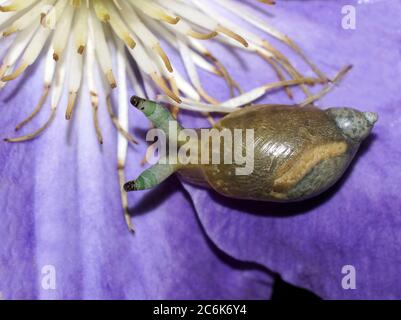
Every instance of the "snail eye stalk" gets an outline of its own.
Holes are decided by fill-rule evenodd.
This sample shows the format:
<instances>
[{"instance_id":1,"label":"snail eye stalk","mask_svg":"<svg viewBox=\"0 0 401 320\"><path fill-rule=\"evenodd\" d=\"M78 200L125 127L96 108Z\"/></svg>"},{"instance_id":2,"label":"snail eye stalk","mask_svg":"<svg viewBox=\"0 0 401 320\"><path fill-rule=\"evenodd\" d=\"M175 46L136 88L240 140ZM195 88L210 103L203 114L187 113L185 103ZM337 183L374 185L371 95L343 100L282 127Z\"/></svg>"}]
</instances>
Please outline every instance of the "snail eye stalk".
<instances>
[{"instance_id":1,"label":"snail eye stalk","mask_svg":"<svg viewBox=\"0 0 401 320\"><path fill-rule=\"evenodd\" d=\"M328 80L325 76L305 55L289 37L257 17L253 7L238 0L184 0L155 1L149 0L0 0L0 45L7 46L4 38L13 37L0 64L0 89L22 75L40 60L44 60L43 79L43 90L40 100L33 110L17 119L17 130L23 132L21 136L5 139L9 142L22 142L34 139L46 131L60 114L68 121L74 118L78 107L79 96L87 94L91 102L93 115L92 119L94 131L99 143L104 141L98 111L101 104L106 105L111 120L119 134L117 148L120 183L123 187L125 162L128 144L135 144L136 140L129 132L127 91L129 87L134 88L136 95L154 99L158 93L174 105L173 114L176 118L179 109L184 108L208 114L215 105L215 111L224 112L252 102L271 89L267 85L245 93L221 61L205 46L208 41L218 42L228 47L247 51L256 56L262 57L270 66L288 95L292 97L290 86L299 85L308 97L312 96L307 86ZM227 104L223 105L205 89L199 75L200 71L223 78L233 99ZM316 75L314 79L306 79L293 65L290 60L269 42L275 38L292 48L294 54L302 58ZM36 129L26 129L40 112L47 112L49 118ZM178 61L173 60L164 49L166 44L174 49L184 66L183 71L176 68ZM265 32L266 37L261 37L242 24L237 24L240 20ZM126 194L122 191L122 201L127 221L129 221ZM266 4L267 11L275 2L271 0L254 1ZM68 97L66 105L61 105L64 96ZM113 96L117 97L118 103L113 104ZM231 20L223 13L228 12ZM102 75L101 79L97 76L98 72Z\"/></svg>"},{"instance_id":2,"label":"snail eye stalk","mask_svg":"<svg viewBox=\"0 0 401 320\"><path fill-rule=\"evenodd\" d=\"M139 109L141 104L141 103L145 102L145 100L137 96L132 96L134 97L131 97L130 101L133 106Z\"/></svg>"}]
</instances>

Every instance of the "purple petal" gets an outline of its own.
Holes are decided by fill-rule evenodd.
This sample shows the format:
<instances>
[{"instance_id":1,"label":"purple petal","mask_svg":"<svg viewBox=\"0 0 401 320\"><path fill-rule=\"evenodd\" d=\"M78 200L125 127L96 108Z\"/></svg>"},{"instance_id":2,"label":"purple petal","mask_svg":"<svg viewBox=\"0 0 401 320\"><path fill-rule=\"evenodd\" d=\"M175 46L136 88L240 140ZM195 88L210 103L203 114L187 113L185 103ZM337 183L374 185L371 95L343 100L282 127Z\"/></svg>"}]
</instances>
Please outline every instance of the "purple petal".
<instances>
[{"instance_id":1,"label":"purple petal","mask_svg":"<svg viewBox=\"0 0 401 320\"><path fill-rule=\"evenodd\" d=\"M309 57L329 75L333 75L343 66L350 63L355 66L340 86L317 104L324 107L335 106L351 106L361 110L377 112L380 118L371 137L363 145L352 166L340 183L324 195L306 202L291 204L276 204L251 202L228 199L208 191L186 185L206 232L219 248L237 259L257 262L281 274L286 281L312 290L324 298L350 299L355 298L401 298L401 280L399 276L399 267L401 258L401 239L399 235L401 224L401 172L400 168L401 148L401 111L400 107L401 69L400 33L401 3L394 1L372 1L368 2L346 1L290 1L278 3L275 24L302 45ZM354 4L357 11L357 30L346 30L341 27L341 9L344 4ZM342 289L342 268L347 265L355 266L356 273L356 290L346 290ZM258 76L237 78L242 85L249 86L266 81L264 73L260 72ZM264 68L263 63L253 59L249 65L252 70ZM285 99L280 95L268 98L268 102L280 102Z\"/></svg>"},{"instance_id":2,"label":"purple petal","mask_svg":"<svg viewBox=\"0 0 401 320\"><path fill-rule=\"evenodd\" d=\"M5 299L181 299L203 298L208 299L265 299L270 297L271 277L255 269L243 267L217 250L204 234L191 203L182 187L175 178L151 192L131 195L130 200L137 232L134 236L129 233L123 219L116 166L116 134L103 104L100 113L101 125L105 139L103 148L98 145L92 123L92 111L87 97L83 97L71 124L64 120L64 100L60 105L57 119L44 135L32 142L17 144L0 143L0 209L2 221L0 225L0 296ZM31 70L32 75L11 84L2 94L0 103L2 135L13 134L14 125L25 117L39 97L41 89L40 70ZM139 163L143 156L146 145L142 142L141 146L130 152L127 177L134 177L141 169ZM25 131L37 127L47 119L49 104ZM144 129L149 125L142 116L137 116L136 122ZM56 279L54 291L48 277L54 274Z\"/></svg>"}]
</instances>

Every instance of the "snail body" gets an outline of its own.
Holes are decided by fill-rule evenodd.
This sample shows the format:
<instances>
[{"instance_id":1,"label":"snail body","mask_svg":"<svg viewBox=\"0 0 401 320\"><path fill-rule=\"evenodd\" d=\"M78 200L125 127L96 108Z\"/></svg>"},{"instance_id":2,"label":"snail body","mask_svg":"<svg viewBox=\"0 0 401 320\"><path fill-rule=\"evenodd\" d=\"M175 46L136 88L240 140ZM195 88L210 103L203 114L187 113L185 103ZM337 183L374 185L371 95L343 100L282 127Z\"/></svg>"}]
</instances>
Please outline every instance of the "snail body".
<instances>
[{"instance_id":1,"label":"snail body","mask_svg":"<svg viewBox=\"0 0 401 320\"><path fill-rule=\"evenodd\" d=\"M368 136L377 120L377 115L369 112L362 112L349 108L332 108L323 110L310 106L300 108L295 106L277 105L260 105L247 107L229 114L214 125L214 129L230 131L252 129L254 136L252 148L253 171L246 175L236 175L237 165L220 163L213 164L211 160L207 164L177 165L159 164L146 171L137 179L124 185L127 191L146 189L162 181L173 172L177 172L187 181L212 188L219 193L232 198L284 202L303 200L318 195L332 186L343 174L351 162L363 140ZM137 106L149 116L149 111L158 109L159 119L153 122L160 127L166 127L165 120L174 121L165 108L135 97L133 104ZM243 151L247 148L247 140L236 141L238 150ZM224 152L222 145L220 152Z\"/></svg>"}]
</instances>

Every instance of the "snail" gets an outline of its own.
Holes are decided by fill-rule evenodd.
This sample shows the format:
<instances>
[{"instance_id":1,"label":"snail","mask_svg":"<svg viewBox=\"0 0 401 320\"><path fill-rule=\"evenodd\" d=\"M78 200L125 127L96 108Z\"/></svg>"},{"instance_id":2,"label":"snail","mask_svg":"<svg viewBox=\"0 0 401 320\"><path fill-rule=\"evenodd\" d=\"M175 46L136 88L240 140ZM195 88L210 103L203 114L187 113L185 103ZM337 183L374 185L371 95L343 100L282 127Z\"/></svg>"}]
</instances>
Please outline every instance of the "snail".
<instances>
[{"instance_id":1,"label":"snail","mask_svg":"<svg viewBox=\"0 0 401 320\"><path fill-rule=\"evenodd\" d=\"M213 128L230 132L240 129L252 129L254 135L252 145L243 140L235 141L237 148L243 152L250 144L253 149L253 171L245 175L236 174L237 165L223 163L191 164L160 162L146 170L135 180L128 182L124 185L125 192L148 189L160 183L175 172L179 173L186 181L211 188L222 195L233 198L264 201L285 202L299 201L313 197L325 191L338 181L349 165L363 140L369 135L378 118L377 114L370 112L363 112L350 108L330 108L323 111L311 105L303 107L284 105L259 105L246 107L229 114L216 123ZM183 130L167 109L157 103L132 96L131 103L145 114L156 126L166 132L170 123L177 123L178 131ZM219 152L223 154L224 148L220 147ZM210 158L212 152L206 152ZM201 145L201 141L196 142Z\"/></svg>"}]
</instances>

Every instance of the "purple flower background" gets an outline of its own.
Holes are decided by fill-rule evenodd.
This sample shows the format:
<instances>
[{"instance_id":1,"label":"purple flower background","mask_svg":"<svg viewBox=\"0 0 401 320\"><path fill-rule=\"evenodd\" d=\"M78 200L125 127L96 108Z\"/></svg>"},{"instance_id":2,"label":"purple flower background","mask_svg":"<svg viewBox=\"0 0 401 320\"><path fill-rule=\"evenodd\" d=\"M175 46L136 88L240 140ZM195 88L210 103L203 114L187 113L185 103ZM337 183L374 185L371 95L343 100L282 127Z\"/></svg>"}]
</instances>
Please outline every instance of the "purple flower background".
<instances>
[{"instance_id":1,"label":"purple flower background","mask_svg":"<svg viewBox=\"0 0 401 320\"><path fill-rule=\"evenodd\" d=\"M104 107L99 111L106 144L99 148L92 125L88 98L83 96L75 120L70 124L65 121L60 110L57 120L43 136L30 143L14 144L0 143L0 291L5 299L130 299L197 298L266 299L270 297L273 280L269 273L260 270L259 265L279 274L288 282L311 290L324 298L357 299L401 298L401 281L399 274L401 255L401 128L401 3L397 1L336 1L279 1L274 10L257 5L259 17L268 18L278 29L287 33L300 44L310 58L329 75L334 75L342 66L352 63L354 68L339 87L317 104L322 107L349 106L365 111L378 112L380 117L373 134L363 145L350 170L334 188L320 197L301 203L282 205L226 199L212 192L183 184L175 176L154 190L130 194L130 204L137 233L134 237L127 231L121 211L115 152L116 135ZM1 136L9 135L17 122L25 117L40 96L42 64L38 64L23 78L15 81L0 94ZM214 50L244 89L250 89L274 80L270 67L259 58L212 44ZM346 4L353 4L357 11L356 30L346 30L341 27L341 8ZM139 165L145 146L143 142L140 147L129 152L127 176L133 179L142 169ZM57 290L44 290L41 285L43 266L53 265L57 273ZM341 285L343 265L353 265L356 270L356 290L344 290ZM225 87L219 79L203 75L208 92L222 99L228 96ZM149 125L144 117L131 110L131 132L140 135ZM279 91L261 101L268 103L293 103ZM205 122L199 117L184 113L183 120L187 126L200 126ZM42 123L47 117L47 110L42 112L32 125ZM308 70L302 63L295 58L295 65L302 70ZM294 58L295 54L278 44L289 57ZM296 102L303 98L298 92Z\"/></svg>"}]
</instances>

